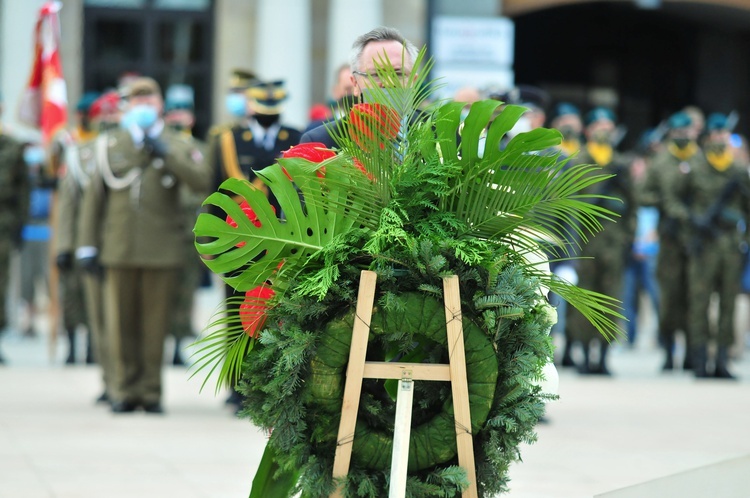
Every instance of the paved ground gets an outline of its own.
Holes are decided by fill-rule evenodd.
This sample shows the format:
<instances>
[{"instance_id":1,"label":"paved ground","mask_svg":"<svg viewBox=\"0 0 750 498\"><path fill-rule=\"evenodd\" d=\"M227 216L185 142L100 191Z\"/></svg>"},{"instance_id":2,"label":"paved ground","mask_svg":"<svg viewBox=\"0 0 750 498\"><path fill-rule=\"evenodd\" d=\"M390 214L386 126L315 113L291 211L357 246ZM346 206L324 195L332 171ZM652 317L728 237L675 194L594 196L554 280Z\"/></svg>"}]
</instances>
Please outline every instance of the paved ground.
<instances>
[{"instance_id":1,"label":"paved ground","mask_svg":"<svg viewBox=\"0 0 750 498\"><path fill-rule=\"evenodd\" d=\"M93 402L100 389L96 367L62 365L63 345L50 362L46 337L28 339L12 334L3 338L3 349L11 364L0 368L0 498L168 498L245 498L266 439L249 422L235 419L223 403L225 393L215 396L211 389L199 394L200 383L183 368L165 367L165 415L132 414L115 416ZM561 371L559 400L548 407L548 423L538 426L538 443L522 448L523 463L513 466L510 498L584 498L737 457L750 455L750 350L734 363L734 371L742 376L741 382L697 381L685 373L660 374L660 358L652 336L644 333L635 349L615 348L611 358L612 378L582 377L573 372ZM213 293L202 293L197 321L204 320L216 302Z\"/></svg>"}]
</instances>

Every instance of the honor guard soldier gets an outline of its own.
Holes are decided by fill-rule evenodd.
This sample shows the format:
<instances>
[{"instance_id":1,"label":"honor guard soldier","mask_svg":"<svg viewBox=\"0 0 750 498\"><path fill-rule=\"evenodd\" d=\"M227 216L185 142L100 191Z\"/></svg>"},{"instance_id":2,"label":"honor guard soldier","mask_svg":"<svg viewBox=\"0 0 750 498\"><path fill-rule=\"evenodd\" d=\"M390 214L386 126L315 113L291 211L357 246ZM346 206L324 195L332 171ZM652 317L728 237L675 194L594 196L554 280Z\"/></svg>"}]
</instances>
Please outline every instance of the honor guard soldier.
<instances>
[{"instance_id":1,"label":"honor guard soldier","mask_svg":"<svg viewBox=\"0 0 750 498\"><path fill-rule=\"evenodd\" d=\"M256 77L252 72L240 69L234 69L231 75L225 98L225 108L230 117L230 121L226 123L213 126L209 129L207 138L208 148L208 157L213 167L212 171L216 171L215 167L221 167L214 159L220 156L220 145L218 139L221 134L225 131L235 127L247 129L249 111L247 104L247 98L246 91L250 86L258 81Z\"/></svg>"},{"instance_id":2,"label":"honor guard soldier","mask_svg":"<svg viewBox=\"0 0 750 498\"><path fill-rule=\"evenodd\" d=\"M55 230L55 245L56 263L60 272L61 298L64 326L70 337L75 333L76 316L83 314L89 334L89 346L93 351L93 358L101 368L104 389L96 402L109 402L108 392L112 377L112 362L110 358L107 338L104 332L101 275L81 270L75 262L74 253L78 244L80 209L84 192L90 184L96 170L94 139L81 143L75 143L65 148L62 160L61 178L58 189L58 207L57 224ZM117 91L109 91L97 98L90 107L88 116L92 130L98 134L103 134L118 128L120 115L120 98ZM83 304L84 314L76 310L80 307L79 298ZM75 343L71 338L71 350Z\"/></svg>"},{"instance_id":3,"label":"honor guard soldier","mask_svg":"<svg viewBox=\"0 0 750 498\"><path fill-rule=\"evenodd\" d=\"M596 174L610 174L614 176L590 188L587 193L610 197L615 199L599 199L601 205L617 214L617 221L603 222L603 229L582 245L578 267L578 286L617 298L622 297L622 283L626 259L634 240L636 224L636 206L629 161L624 155L615 150L613 141L616 129L614 112L606 108L598 106L586 115L585 137L587 141L576 161L582 164L591 164L600 167ZM590 322L576 308L568 307L567 326L572 337L583 346L584 360L578 367L581 373L609 375L606 360L608 345ZM589 352L593 342L599 342L599 359L595 362Z\"/></svg>"},{"instance_id":4,"label":"honor guard soldier","mask_svg":"<svg viewBox=\"0 0 750 498\"><path fill-rule=\"evenodd\" d=\"M674 355L675 342L678 331L685 333L687 347L686 351L690 351L690 335L688 331L688 254L683 232L688 214L679 202L671 206L665 204L665 199L686 199L688 195L689 176L705 159L696 142L697 136L689 115L683 112L676 112L667 121L668 132L665 146L651 158L639 194L640 204L655 207L659 210L659 220L657 228L659 243L656 272L660 295L659 328L660 343L665 350L665 360L662 369L667 371L675 368ZM686 353L683 363L683 370L692 368L691 354ZM676 206L678 211L670 209Z\"/></svg>"},{"instance_id":5,"label":"honor guard soldier","mask_svg":"<svg viewBox=\"0 0 750 498\"><path fill-rule=\"evenodd\" d=\"M175 345L172 363L176 365L184 365L181 353L180 343L182 339L196 336L192 323L195 292L206 269L194 247L193 229L202 203L208 192L196 192L183 185L181 189L181 211L184 217L184 261L179 273L177 286L175 290L168 334L174 338ZM195 123L194 104L194 89L189 86L180 84L170 86L166 91L164 119L167 127L181 134L205 155L206 144L194 138L191 132Z\"/></svg>"},{"instance_id":6,"label":"honor guard soldier","mask_svg":"<svg viewBox=\"0 0 750 498\"><path fill-rule=\"evenodd\" d=\"M28 216L30 195L30 182L23 154L24 145L0 128L0 231L3 235L0 239L0 335L7 328L6 295L9 284L9 278L10 260L12 252L20 248L22 241L22 230ZM2 113L2 100L0 96L0 116ZM5 362L0 352L0 363Z\"/></svg>"},{"instance_id":7,"label":"honor guard soldier","mask_svg":"<svg viewBox=\"0 0 750 498\"><path fill-rule=\"evenodd\" d=\"M581 136L583 128L583 124L579 110L575 105L567 102L561 102L555 107L550 126L558 130L562 134L563 138L559 147L565 156L569 157L581 149Z\"/></svg>"},{"instance_id":8,"label":"honor guard soldier","mask_svg":"<svg viewBox=\"0 0 750 498\"><path fill-rule=\"evenodd\" d=\"M167 128L162 119L163 103L159 86L154 79L143 77L130 82L126 109L128 127L98 137L95 146L97 170L84 194L80 224L80 245L76 255L83 267L95 272L101 265L104 275L105 325L111 344L114 374L111 386L112 409L114 413L132 412L140 407L150 413L161 413L162 380L161 371L164 344L178 271L184 260L185 229L183 217L174 214L180 207L180 187L183 183L196 191L208 191L212 180L199 149L179 133Z\"/></svg>"},{"instance_id":9,"label":"honor guard soldier","mask_svg":"<svg viewBox=\"0 0 750 498\"><path fill-rule=\"evenodd\" d=\"M688 272L689 306L688 326L692 348L694 373L697 379L712 376L724 379L736 379L728 369L729 349L734 340L734 328L735 300L740 291L740 278L748 246L747 222L750 218L750 179L746 166L736 161L730 147L731 128L726 115L716 113L710 115L706 121L706 134L702 145L706 160L698 163L689 178L689 194L687 198L678 198L671 201L685 204L681 207L688 211L690 223L687 230L689 255ZM708 345L712 338L711 328L709 324L709 307L713 293L718 295L719 302L715 342L717 346L712 373L708 368L709 350Z\"/></svg>"},{"instance_id":10,"label":"honor guard soldier","mask_svg":"<svg viewBox=\"0 0 750 498\"><path fill-rule=\"evenodd\" d=\"M218 139L220 147L214 161L222 167L214 169L219 175L217 187L225 178L245 178L270 194L263 183L255 180L257 171L273 164L282 152L299 143L301 131L281 124L280 119L287 93L283 86L283 80L266 83L259 82L250 86L246 92L249 115L244 126L235 126L222 132ZM272 195L270 201L280 214L280 208Z\"/></svg>"}]
</instances>

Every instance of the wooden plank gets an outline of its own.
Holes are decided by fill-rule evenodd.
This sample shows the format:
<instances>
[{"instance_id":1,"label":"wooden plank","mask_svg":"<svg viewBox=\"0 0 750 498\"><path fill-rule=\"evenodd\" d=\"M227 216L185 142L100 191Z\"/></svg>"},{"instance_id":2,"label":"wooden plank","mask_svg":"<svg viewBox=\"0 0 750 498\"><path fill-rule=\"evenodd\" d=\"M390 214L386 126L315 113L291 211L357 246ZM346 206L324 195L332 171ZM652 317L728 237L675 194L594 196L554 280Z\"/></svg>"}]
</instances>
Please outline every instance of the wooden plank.
<instances>
[{"instance_id":1,"label":"wooden plank","mask_svg":"<svg viewBox=\"0 0 750 498\"><path fill-rule=\"evenodd\" d=\"M364 378L381 379L402 379L404 376L404 372L410 372L409 376L414 380L439 381L451 381L449 364L423 364L392 362L382 362L366 361L363 374Z\"/></svg>"},{"instance_id":2,"label":"wooden plank","mask_svg":"<svg viewBox=\"0 0 750 498\"><path fill-rule=\"evenodd\" d=\"M405 498L408 471L409 449L411 424L414 390L413 381L407 377L399 380L399 387L396 404L392 459L390 476L389 498Z\"/></svg>"},{"instance_id":3,"label":"wooden plank","mask_svg":"<svg viewBox=\"0 0 750 498\"><path fill-rule=\"evenodd\" d=\"M475 463L473 449L473 438L471 432L471 423L465 355L459 285L458 277L454 275L443 279L445 308L450 366L452 392L456 430L459 465L465 469L470 483L469 488L462 493L462 498L478 498Z\"/></svg>"},{"instance_id":4,"label":"wooden plank","mask_svg":"<svg viewBox=\"0 0 750 498\"><path fill-rule=\"evenodd\" d=\"M336 449L333 468L333 479L345 477L349 470L359 402L360 398L369 332L376 286L377 274L371 271L362 271L357 301L356 316L353 327L352 340L347 370L340 423L338 432ZM341 486L330 497L343 497Z\"/></svg>"}]
</instances>

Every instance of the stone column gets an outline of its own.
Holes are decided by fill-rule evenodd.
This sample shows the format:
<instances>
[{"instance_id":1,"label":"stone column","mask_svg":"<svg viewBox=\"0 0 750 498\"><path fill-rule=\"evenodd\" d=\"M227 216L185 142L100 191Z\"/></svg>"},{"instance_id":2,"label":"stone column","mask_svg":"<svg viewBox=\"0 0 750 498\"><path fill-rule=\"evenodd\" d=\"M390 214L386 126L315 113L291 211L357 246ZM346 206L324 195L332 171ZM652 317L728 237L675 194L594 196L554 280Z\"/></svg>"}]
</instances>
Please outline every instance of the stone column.
<instances>
[{"instance_id":1,"label":"stone column","mask_svg":"<svg viewBox=\"0 0 750 498\"><path fill-rule=\"evenodd\" d=\"M303 129L308 121L308 111L310 104L311 44L311 9L310 0L258 0L256 26L256 53L257 63L256 72L261 79L268 80L284 79L289 96L282 118L283 123Z\"/></svg>"},{"instance_id":2,"label":"stone column","mask_svg":"<svg viewBox=\"0 0 750 498\"><path fill-rule=\"evenodd\" d=\"M342 63L348 62L352 44L357 37L383 24L383 0L331 0L329 9L327 78L328 84L327 89L333 84L334 72Z\"/></svg>"}]
</instances>

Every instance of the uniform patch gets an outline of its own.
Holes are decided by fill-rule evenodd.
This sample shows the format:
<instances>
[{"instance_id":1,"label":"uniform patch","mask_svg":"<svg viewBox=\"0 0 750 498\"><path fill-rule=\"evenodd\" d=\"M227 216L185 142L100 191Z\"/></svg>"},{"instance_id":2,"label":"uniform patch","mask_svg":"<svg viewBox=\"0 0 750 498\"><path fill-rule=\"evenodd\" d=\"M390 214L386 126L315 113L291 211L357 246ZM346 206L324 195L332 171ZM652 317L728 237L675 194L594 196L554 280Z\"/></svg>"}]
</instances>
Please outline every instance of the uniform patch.
<instances>
[{"instance_id":1,"label":"uniform patch","mask_svg":"<svg viewBox=\"0 0 750 498\"><path fill-rule=\"evenodd\" d=\"M242 134L242 138L244 141L248 141L252 140L253 136L252 132L248 130L249 131L244 131Z\"/></svg>"},{"instance_id":2,"label":"uniform patch","mask_svg":"<svg viewBox=\"0 0 750 498\"><path fill-rule=\"evenodd\" d=\"M190 155L194 162L199 163L203 161L204 157L202 153L197 149L192 149L190 153Z\"/></svg>"},{"instance_id":3,"label":"uniform patch","mask_svg":"<svg viewBox=\"0 0 750 498\"><path fill-rule=\"evenodd\" d=\"M684 174L686 174L690 173L691 169L691 167L689 163L682 161L679 165L679 171Z\"/></svg>"},{"instance_id":4,"label":"uniform patch","mask_svg":"<svg viewBox=\"0 0 750 498\"><path fill-rule=\"evenodd\" d=\"M285 130L281 130L278 134L278 138L281 140L285 140L288 139L289 135L289 133Z\"/></svg>"}]
</instances>

